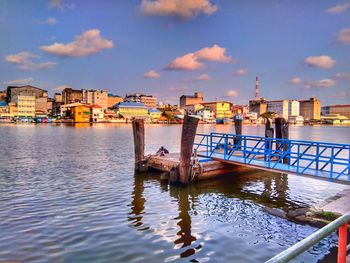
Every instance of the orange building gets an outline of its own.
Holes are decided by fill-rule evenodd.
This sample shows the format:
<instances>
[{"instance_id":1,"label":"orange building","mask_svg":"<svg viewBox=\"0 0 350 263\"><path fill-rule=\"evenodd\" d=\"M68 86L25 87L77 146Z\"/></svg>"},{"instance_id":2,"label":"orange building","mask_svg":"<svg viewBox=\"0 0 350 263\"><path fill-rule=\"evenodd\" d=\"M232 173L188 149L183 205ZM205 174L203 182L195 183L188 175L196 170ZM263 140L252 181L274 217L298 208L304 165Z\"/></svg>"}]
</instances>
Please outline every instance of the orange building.
<instances>
[{"instance_id":1,"label":"orange building","mask_svg":"<svg viewBox=\"0 0 350 263\"><path fill-rule=\"evenodd\" d=\"M74 122L79 123L89 123L90 121L90 114L91 116L90 110L90 106L88 105L78 105L71 108L71 109Z\"/></svg>"}]
</instances>

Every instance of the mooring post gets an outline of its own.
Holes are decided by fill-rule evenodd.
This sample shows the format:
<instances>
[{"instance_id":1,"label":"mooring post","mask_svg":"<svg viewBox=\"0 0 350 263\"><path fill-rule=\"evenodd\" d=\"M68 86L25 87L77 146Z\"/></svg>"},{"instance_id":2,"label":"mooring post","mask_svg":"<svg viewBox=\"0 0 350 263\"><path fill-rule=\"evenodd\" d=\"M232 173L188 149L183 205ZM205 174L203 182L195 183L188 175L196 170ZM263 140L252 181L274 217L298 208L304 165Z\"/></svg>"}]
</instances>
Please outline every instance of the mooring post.
<instances>
[{"instance_id":1,"label":"mooring post","mask_svg":"<svg viewBox=\"0 0 350 263\"><path fill-rule=\"evenodd\" d=\"M186 115L185 115L182 129L181 144L180 156L179 175L179 182L182 183L186 184L189 182L191 175L191 171L190 167L191 159L193 148L194 141L199 120L198 118L193 117Z\"/></svg>"},{"instance_id":2,"label":"mooring post","mask_svg":"<svg viewBox=\"0 0 350 263\"><path fill-rule=\"evenodd\" d=\"M242 142L241 138L242 132L242 116L240 115L236 115L235 118L235 131L236 135L239 135L239 137L235 137L234 142L234 146L238 148L239 149L241 149Z\"/></svg>"},{"instance_id":3,"label":"mooring post","mask_svg":"<svg viewBox=\"0 0 350 263\"><path fill-rule=\"evenodd\" d=\"M276 138L284 139L288 140L289 138L289 126L287 122L284 118L276 118L275 120L276 134ZM282 151L283 153L287 151L290 146L287 142L283 142L282 144ZM286 156L286 157L283 158L283 163L288 164L290 163L290 158ZM278 147L281 147L280 144L281 143L276 143L276 149L278 149Z\"/></svg>"},{"instance_id":4,"label":"mooring post","mask_svg":"<svg viewBox=\"0 0 350 263\"><path fill-rule=\"evenodd\" d=\"M144 161L145 138L144 120L142 119L133 119L132 122L133 131L134 143L135 163L135 170L138 171L145 171L144 165L143 161Z\"/></svg>"},{"instance_id":5,"label":"mooring post","mask_svg":"<svg viewBox=\"0 0 350 263\"><path fill-rule=\"evenodd\" d=\"M265 142L265 154L264 158L265 162L267 160L266 155L268 155L271 149L272 143L272 142L269 138L273 138L274 136L274 130L275 129L271 128L271 122L269 118L267 118L265 124L265 139L266 137Z\"/></svg>"}]
</instances>

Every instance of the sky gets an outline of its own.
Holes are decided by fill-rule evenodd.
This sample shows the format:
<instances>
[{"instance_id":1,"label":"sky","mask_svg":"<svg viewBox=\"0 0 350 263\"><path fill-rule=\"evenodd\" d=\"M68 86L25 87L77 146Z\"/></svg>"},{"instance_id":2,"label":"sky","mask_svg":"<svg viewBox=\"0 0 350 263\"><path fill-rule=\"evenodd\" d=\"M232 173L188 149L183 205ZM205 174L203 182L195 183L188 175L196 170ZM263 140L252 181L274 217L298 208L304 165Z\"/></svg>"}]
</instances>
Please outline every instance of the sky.
<instances>
[{"instance_id":1,"label":"sky","mask_svg":"<svg viewBox=\"0 0 350 263\"><path fill-rule=\"evenodd\" d=\"M127 93L140 92L152 94L165 103L178 103L179 96L197 91L204 92L206 101L224 100L243 105L255 96L255 77L260 76L260 96L269 99L306 99L312 97L320 98L322 105L350 104L350 1L310 0L306 1L284 0L225 0L38 0L34 1L14 0L0 0L0 88L5 90L8 85L32 85L48 90L51 95L66 87L109 90L113 94L123 96Z\"/></svg>"}]
</instances>

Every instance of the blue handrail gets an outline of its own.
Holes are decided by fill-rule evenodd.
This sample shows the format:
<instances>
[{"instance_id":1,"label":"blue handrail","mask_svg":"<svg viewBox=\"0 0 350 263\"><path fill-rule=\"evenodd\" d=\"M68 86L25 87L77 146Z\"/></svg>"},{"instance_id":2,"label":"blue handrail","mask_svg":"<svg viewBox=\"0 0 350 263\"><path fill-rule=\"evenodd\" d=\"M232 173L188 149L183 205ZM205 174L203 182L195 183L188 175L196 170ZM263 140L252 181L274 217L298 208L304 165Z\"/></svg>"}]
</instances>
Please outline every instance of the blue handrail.
<instances>
[{"instance_id":1,"label":"blue handrail","mask_svg":"<svg viewBox=\"0 0 350 263\"><path fill-rule=\"evenodd\" d=\"M267 168L274 170L307 175L318 176L324 178L335 179L350 182L350 144L345 144L286 139L278 138L268 138L264 137L219 133L214 132L209 134L197 134L198 139L194 144L199 155L220 160L251 165L256 167Z\"/></svg>"}]
</instances>

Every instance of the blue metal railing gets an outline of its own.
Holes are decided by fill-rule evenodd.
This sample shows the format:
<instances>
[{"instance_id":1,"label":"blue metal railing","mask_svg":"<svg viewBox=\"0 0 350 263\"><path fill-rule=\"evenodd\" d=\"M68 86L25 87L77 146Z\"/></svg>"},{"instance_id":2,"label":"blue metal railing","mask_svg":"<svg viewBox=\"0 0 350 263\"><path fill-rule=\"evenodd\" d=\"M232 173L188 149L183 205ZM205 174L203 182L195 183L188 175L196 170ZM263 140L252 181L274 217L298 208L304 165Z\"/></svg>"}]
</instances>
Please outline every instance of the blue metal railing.
<instances>
[{"instance_id":1,"label":"blue metal railing","mask_svg":"<svg viewBox=\"0 0 350 263\"><path fill-rule=\"evenodd\" d=\"M249 165L279 171L306 175L317 176L334 180L350 181L350 144L344 144L308 141L298 140L291 140L276 138L271 138L220 133L212 133L208 134L197 134L194 146L200 156Z\"/></svg>"}]
</instances>

